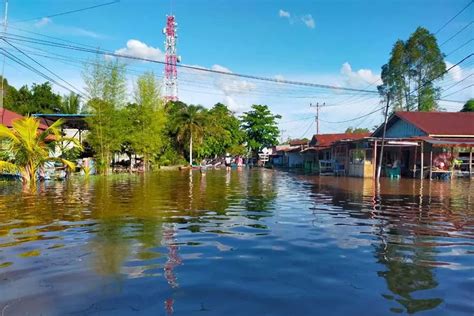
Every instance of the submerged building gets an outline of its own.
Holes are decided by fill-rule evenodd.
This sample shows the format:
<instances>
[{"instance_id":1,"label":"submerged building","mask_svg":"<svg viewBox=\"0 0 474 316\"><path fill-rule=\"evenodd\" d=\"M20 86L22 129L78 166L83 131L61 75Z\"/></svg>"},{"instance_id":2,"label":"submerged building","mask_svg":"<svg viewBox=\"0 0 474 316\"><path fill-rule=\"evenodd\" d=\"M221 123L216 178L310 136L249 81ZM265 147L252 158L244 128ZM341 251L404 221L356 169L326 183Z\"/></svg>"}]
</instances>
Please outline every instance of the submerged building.
<instances>
[{"instance_id":1,"label":"submerged building","mask_svg":"<svg viewBox=\"0 0 474 316\"><path fill-rule=\"evenodd\" d=\"M373 133L347 134L349 133L315 135L307 145L290 144L277 150L275 154L279 158L280 166L291 168L300 168L312 173L345 176L364 177L368 178L375 177L380 158L382 141L384 146L381 169L383 176L395 178L403 177L424 178L450 178L456 176L472 177L474 173L473 149L474 145L474 113L470 112L394 112L387 121L385 139L383 140L384 125L379 126Z\"/></svg>"}]
</instances>

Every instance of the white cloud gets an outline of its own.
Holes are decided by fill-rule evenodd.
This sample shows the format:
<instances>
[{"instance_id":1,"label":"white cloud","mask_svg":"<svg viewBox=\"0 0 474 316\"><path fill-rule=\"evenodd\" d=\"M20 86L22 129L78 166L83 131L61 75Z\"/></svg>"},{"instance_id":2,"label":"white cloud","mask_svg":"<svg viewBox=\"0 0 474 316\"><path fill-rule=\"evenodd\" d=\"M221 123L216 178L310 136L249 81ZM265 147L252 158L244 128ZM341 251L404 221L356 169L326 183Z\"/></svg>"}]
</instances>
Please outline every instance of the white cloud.
<instances>
[{"instance_id":1,"label":"white cloud","mask_svg":"<svg viewBox=\"0 0 474 316\"><path fill-rule=\"evenodd\" d=\"M213 83L215 88L225 96L223 101L232 111L236 112L240 112L249 108L236 101L236 97L241 96L256 89L256 84L247 80L239 79L235 77L217 74ZM212 70L228 73L233 73L230 69L221 65L216 64L211 67Z\"/></svg>"},{"instance_id":2,"label":"white cloud","mask_svg":"<svg viewBox=\"0 0 474 316\"><path fill-rule=\"evenodd\" d=\"M159 48L155 48L147 45L147 44L135 39L131 39L127 41L126 46L115 51L116 54L131 56L153 60L160 61L164 61L164 54Z\"/></svg>"},{"instance_id":3,"label":"white cloud","mask_svg":"<svg viewBox=\"0 0 474 316\"><path fill-rule=\"evenodd\" d=\"M301 19L304 24L309 28L314 29L315 27L315 22L311 14L307 14L303 16L302 15Z\"/></svg>"},{"instance_id":4,"label":"white cloud","mask_svg":"<svg viewBox=\"0 0 474 316\"><path fill-rule=\"evenodd\" d=\"M92 31L77 27L69 27L68 30L68 32L78 36L88 37L96 39L104 37L102 35L93 31Z\"/></svg>"},{"instance_id":5,"label":"white cloud","mask_svg":"<svg viewBox=\"0 0 474 316\"><path fill-rule=\"evenodd\" d=\"M344 80L347 86L354 87L361 87L366 86L369 84L376 84L380 77L378 74L374 74L371 69L360 69L356 71L353 71L351 66L347 61L341 66L340 72L343 76L343 80Z\"/></svg>"},{"instance_id":6,"label":"white cloud","mask_svg":"<svg viewBox=\"0 0 474 316\"><path fill-rule=\"evenodd\" d=\"M34 24L36 27L40 28L53 22L52 21L52 20L46 17L43 17L43 18L39 20L39 21Z\"/></svg>"},{"instance_id":7,"label":"white cloud","mask_svg":"<svg viewBox=\"0 0 474 316\"><path fill-rule=\"evenodd\" d=\"M281 81L285 80L285 77L283 75L279 74L275 75L274 77L277 81Z\"/></svg>"},{"instance_id":8,"label":"white cloud","mask_svg":"<svg viewBox=\"0 0 474 316\"><path fill-rule=\"evenodd\" d=\"M62 35L73 36L88 37L97 39L106 37L99 33L85 29L80 27L70 26L59 24L53 23L52 19L44 17L32 25L37 28L43 28L48 29L48 33L53 33Z\"/></svg>"},{"instance_id":9,"label":"white cloud","mask_svg":"<svg viewBox=\"0 0 474 316\"><path fill-rule=\"evenodd\" d=\"M455 82L462 80L463 76L463 69L458 65L457 65L453 67L448 73ZM446 66L446 70L447 69L451 68L454 64L448 61L445 62Z\"/></svg>"},{"instance_id":10,"label":"white cloud","mask_svg":"<svg viewBox=\"0 0 474 316\"><path fill-rule=\"evenodd\" d=\"M315 27L315 22L311 14L305 14L301 16L295 15L291 15L290 12L280 9L279 12L279 17L281 18L288 19L289 24L299 23L303 23L307 28L314 29Z\"/></svg>"},{"instance_id":11,"label":"white cloud","mask_svg":"<svg viewBox=\"0 0 474 316\"><path fill-rule=\"evenodd\" d=\"M212 66L211 69L215 71L223 72L232 73L229 69L223 66L216 64Z\"/></svg>"},{"instance_id":12,"label":"white cloud","mask_svg":"<svg viewBox=\"0 0 474 316\"><path fill-rule=\"evenodd\" d=\"M279 17L286 18L290 18L291 16L290 12L282 10L281 8L279 11Z\"/></svg>"}]
</instances>

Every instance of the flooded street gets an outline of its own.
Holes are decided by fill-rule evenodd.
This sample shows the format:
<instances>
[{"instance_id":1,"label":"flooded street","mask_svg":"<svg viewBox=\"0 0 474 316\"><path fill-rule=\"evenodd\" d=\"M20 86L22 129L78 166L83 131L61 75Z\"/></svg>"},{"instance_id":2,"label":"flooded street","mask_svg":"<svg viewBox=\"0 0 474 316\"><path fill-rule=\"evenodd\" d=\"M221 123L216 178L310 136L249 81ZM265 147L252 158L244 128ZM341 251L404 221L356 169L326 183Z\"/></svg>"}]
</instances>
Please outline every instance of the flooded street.
<instances>
[{"instance_id":1,"label":"flooded street","mask_svg":"<svg viewBox=\"0 0 474 316\"><path fill-rule=\"evenodd\" d=\"M22 192L21 185L10 182L0 182L0 315L318 315L377 315L400 314L433 315L474 315L474 181L464 180L443 181L397 180L383 179L381 191L369 179L306 176L271 170L254 169L229 172L211 170L204 176L197 171L165 171L140 176L128 175L43 183L35 194Z\"/></svg>"}]
</instances>

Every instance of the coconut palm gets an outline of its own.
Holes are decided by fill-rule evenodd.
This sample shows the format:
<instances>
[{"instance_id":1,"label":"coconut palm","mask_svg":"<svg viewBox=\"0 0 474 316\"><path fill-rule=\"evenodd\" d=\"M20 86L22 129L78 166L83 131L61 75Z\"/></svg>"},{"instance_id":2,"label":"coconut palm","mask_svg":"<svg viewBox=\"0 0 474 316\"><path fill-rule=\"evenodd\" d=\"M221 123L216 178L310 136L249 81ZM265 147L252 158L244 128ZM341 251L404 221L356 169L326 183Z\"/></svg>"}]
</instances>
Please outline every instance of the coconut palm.
<instances>
[{"instance_id":1,"label":"coconut palm","mask_svg":"<svg viewBox=\"0 0 474 316\"><path fill-rule=\"evenodd\" d=\"M205 108L201 106L197 105L190 105L183 108L178 111L173 119L173 124L176 135L178 141L189 140L189 162L191 166L192 164L193 140L199 142L202 140L204 130L204 126L206 122Z\"/></svg>"},{"instance_id":2,"label":"coconut palm","mask_svg":"<svg viewBox=\"0 0 474 316\"><path fill-rule=\"evenodd\" d=\"M0 160L0 171L15 172L19 173L24 183L29 183L34 185L36 181L37 172L42 165L48 161L58 161L63 163L68 169L74 169L74 164L67 160L60 158L50 157L50 152L54 149L56 144L66 141L74 146L81 147L76 139L63 137L59 128L62 123L61 119L55 122L44 131L38 130L40 124L38 119L30 117L27 117L13 121L11 130L4 125L0 125L0 141L2 145L0 150L9 155L10 159L4 160Z\"/></svg>"},{"instance_id":3,"label":"coconut palm","mask_svg":"<svg viewBox=\"0 0 474 316\"><path fill-rule=\"evenodd\" d=\"M58 108L59 112L65 114L75 114L79 113L80 109L80 95L77 94L73 92L72 91L69 95L65 95L62 97L61 104L60 108Z\"/></svg>"}]
</instances>

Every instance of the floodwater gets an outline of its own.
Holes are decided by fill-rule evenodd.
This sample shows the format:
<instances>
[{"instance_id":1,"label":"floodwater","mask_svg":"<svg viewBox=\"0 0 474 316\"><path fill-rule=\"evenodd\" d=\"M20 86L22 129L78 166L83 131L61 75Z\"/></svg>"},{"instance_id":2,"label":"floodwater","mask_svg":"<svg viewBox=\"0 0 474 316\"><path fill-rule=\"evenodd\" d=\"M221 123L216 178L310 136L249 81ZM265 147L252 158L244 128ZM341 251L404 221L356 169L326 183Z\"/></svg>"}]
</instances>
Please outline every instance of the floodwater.
<instances>
[{"instance_id":1,"label":"floodwater","mask_svg":"<svg viewBox=\"0 0 474 316\"><path fill-rule=\"evenodd\" d=\"M383 179L379 193L371 180L296 175L280 171L254 169L230 172L210 171L204 176L197 172L158 172L153 174L100 177L42 184L36 193L24 193L21 187L10 182L0 183L0 315L315 315L474 315L474 181L456 179L451 182Z\"/></svg>"}]
</instances>

